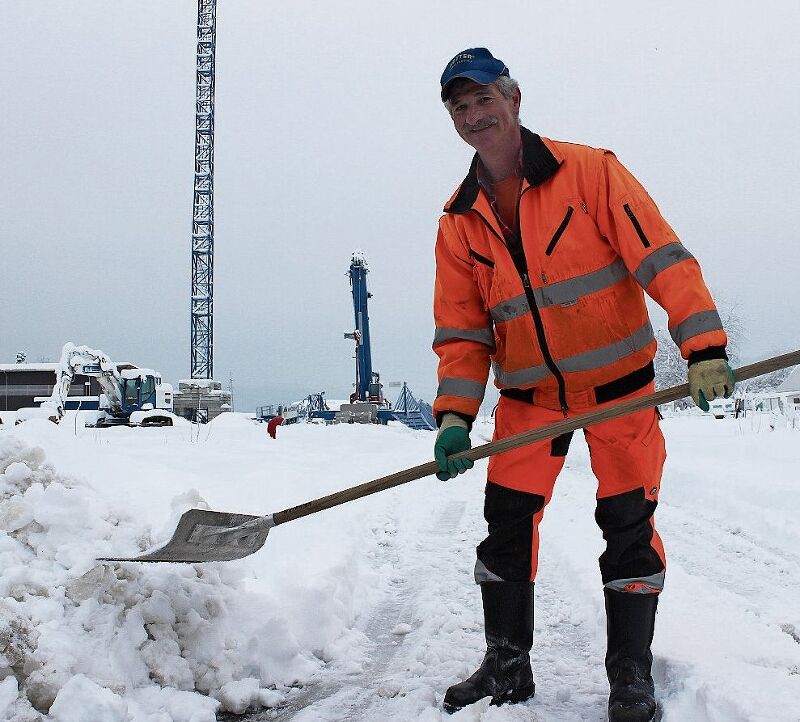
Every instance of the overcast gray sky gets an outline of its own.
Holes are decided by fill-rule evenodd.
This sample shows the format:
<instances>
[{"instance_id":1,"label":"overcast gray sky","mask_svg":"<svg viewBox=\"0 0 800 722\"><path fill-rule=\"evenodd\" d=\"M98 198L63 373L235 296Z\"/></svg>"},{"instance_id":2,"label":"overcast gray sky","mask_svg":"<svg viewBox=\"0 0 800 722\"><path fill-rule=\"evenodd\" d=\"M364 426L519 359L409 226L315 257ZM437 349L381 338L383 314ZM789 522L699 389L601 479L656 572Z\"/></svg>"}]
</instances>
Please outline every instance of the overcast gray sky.
<instances>
[{"instance_id":1,"label":"overcast gray sky","mask_svg":"<svg viewBox=\"0 0 800 722\"><path fill-rule=\"evenodd\" d=\"M402 2L218 0L215 207L215 377L226 383L232 373L239 410L325 390L331 399L347 396L353 381L352 345L342 337L353 325L347 273L351 251L362 248L370 265L372 361L384 381L407 380L417 395L431 401L436 386L431 306L435 229L441 207L466 171L472 151L458 139L439 100L438 76L449 58L463 48L484 44L505 62L522 85L522 123L544 136L609 148L640 178L700 265L717 299L737 306L748 328L745 361L800 347L800 239L800 94L800 6L794 2L533 2L451 0ZM114 358L158 369L173 383L189 375L191 202L193 184L196 0L0 0L0 133L0 277L2 284L0 362L13 362L16 352L56 360L65 340L104 350Z\"/></svg>"}]
</instances>

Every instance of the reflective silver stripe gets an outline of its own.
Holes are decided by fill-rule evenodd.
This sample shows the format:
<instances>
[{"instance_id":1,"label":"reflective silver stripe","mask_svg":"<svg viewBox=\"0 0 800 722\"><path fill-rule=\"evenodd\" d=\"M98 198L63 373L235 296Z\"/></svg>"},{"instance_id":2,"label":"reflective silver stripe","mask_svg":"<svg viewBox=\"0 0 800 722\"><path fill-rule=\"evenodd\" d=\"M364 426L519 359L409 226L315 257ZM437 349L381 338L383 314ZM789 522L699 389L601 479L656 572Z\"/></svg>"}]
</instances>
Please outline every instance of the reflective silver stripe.
<instances>
[{"instance_id":1,"label":"reflective silver stripe","mask_svg":"<svg viewBox=\"0 0 800 722\"><path fill-rule=\"evenodd\" d=\"M582 296L588 295L612 286L630 274L621 259L617 260L605 267L592 272L554 283L544 287L532 289L535 301L539 308L545 308L550 306L574 302ZM490 309L490 313L495 322L501 322L508 321L527 314L530 310L525 294L523 294L507 300Z\"/></svg>"},{"instance_id":2,"label":"reflective silver stripe","mask_svg":"<svg viewBox=\"0 0 800 722\"><path fill-rule=\"evenodd\" d=\"M615 591L642 594L657 593L663 590L665 578L665 571L660 572L649 576L613 580L606 583L604 587Z\"/></svg>"},{"instance_id":3,"label":"reflective silver stripe","mask_svg":"<svg viewBox=\"0 0 800 722\"><path fill-rule=\"evenodd\" d=\"M485 384L468 379L453 377L444 377L440 383L437 392L437 396L456 396L469 398L478 400L482 400L485 392Z\"/></svg>"},{"instance_id":4,"label":"reflective silver stripe","mask_svg":"<svg viewBox=\"0 0 800 722\"><path fill-rule=\"evenodd\" d=\"M709 331L722 330L723 326L717 310L709 310L696 313L690 316L684 321L673 328L669 329L671 335L675 343L680 347L684 342L693 337Z\"/></svg>"},{"instance_id":5,"label":"reflective silver stripe","mask_svg":"<svg viewBox=\"0 0 800 722\"><path fill-rule=\"evenodd\" d=\"M479 558L476 562L474 570L474 577L476 584L481 584L485 582L499 582L506 581L489 570Z\"/></svg>"},{"instance_id":6,"label":"reflective silver stripe","mask_svg":"<svg viewBox=\"0 0 800 722\"><path fill-rule=\"evenodd\" d=\"M506 371L495 362L492 365L494 374L497 381L500 386L506 388L513 388L526 386L541 380L550 373L548 368L544 364L515 371Z\"/></svg>"},{"instance_id":7,"label":"reflective silver stripe","mask_svg":"<svg viewBox=\"0 0 800 722\"><path fill-rule=\"evenodd\" d=\"M475 329L436 328L433 344L433 348L447 341L454 339L472 341L478 342L488 346L493 349L495 348L493 328Z\"/></svg>"},{"instance_id":8,"label":"reflective silver stripe","mask_svg":"<svg viewBox=\"0 0 800 722\"><path fill-rule=\"evenodd\" d=\"M611 364L628 355L644 348L655 339L650 321L628 337L614 343L555 361L557 367L564 372L573 372L593 370ZM545 364L514 371L506 371L493 361L493 371L498 384L504 388L524 387L545 378L549 374L549 370Z\"/></svg>"},{"instance_id":9,"label":"reflective silver stripe","mask_svg":"<svg viewBox=\"0 0 800 722\"><path fill-rule=\"evenodd\" d=\"M692 254L679 242L673 242L658 249L646 257L640 264L634 273L634 276L639 284L645 289L648 287L658 273L682 261L694 258Z\"/></svg>"},{"instance_id":10,"label":"reflective silver stripe","mask_svg":"<svg viewBox=\"0 0 800 722\"><path fill-rule=\"evenodd\" d=\"M526 314L530 312L530 308L525 293L502 302L494 307L490 309L490 314L495 322L501 322L508 321Z\"/></svg>"},{"instance_id":11,"label":"reflective silver stripe","mask_svg":"<svg viewBox=\"0 0 800 722\"><path fill-rule=\"evenodd\" d=\"M575 301L580 297L608 288L629 275L628 270L620 258L609 265L595 271L551 284L541 288L534 288L533 291L537 305L541 308Z\"/></svg>"},{"instance_id":12,"label":"reflective silver stripe","mask_svg":"<svg viewBox=\"0 0 800 722\"><path fill-rule=\"evenodd\" d=\"M588 371L606 366L630 354L645 348L654 338L652 327L649 321L638 330L628 337L614 343L556 361L556 365L562 370L566 372Z\"/></svg>"}]
</instances>

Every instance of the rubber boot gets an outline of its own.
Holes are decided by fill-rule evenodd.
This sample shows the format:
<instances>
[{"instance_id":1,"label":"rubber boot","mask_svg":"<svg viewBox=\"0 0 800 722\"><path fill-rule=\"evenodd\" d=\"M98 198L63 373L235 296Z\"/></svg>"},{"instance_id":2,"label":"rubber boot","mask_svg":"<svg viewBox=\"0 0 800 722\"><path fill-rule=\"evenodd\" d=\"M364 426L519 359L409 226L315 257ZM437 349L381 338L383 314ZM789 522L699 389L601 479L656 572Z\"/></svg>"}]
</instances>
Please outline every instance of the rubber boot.
<instances>
[{"instance_id":1,"label":"rubber boot","mask_svg":"<svg viewBox=\"0 0 800 722\"><path fill-rule=\"evenodd\" d=\"M533 582L485 582L480 585L483 602L487 650L480 668L466 680L450 687L446 692L443 705L445 711L452 713L490 695L492 705L523 701L533 697L535 689L529 655L533 638Z\"/></svg>"},{"instance_id":2,"label":"rubber boot","mask_svg":"<svg viewBox=\"0 0 800 722\"><path fill-rule=\"evenodd\" d=\"M657 594L626 593L605 589L608 641L606 665L610 686L608 713L609 722L648 722L654 718L656 707L653 679L651 675L652 659L651 649L658 598Z\"/></svg>"}]
</instances>

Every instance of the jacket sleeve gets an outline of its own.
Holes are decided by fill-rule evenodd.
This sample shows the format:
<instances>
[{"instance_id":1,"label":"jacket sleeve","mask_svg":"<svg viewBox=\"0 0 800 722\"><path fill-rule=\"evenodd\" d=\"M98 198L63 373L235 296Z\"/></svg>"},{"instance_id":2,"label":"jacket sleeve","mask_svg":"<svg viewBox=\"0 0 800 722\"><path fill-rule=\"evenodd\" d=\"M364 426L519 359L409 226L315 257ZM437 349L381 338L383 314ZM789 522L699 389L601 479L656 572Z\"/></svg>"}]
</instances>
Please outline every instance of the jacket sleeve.
<instances>
[{"instance_id":1,"label":"jacket sleeve","mask_svg":"<svg viewBox=\"0 0 800 722\"><path fill-rule=\"evenodd\" d=\"M435 332L433 348L439 358L437 395L433 408L438 419L446 411L454 412L470 420L476 417L484 396L490 363L490 355L495 349L493 326L487 307L481 295L467 250L454 229L446 229L447 219L443 218L440 222L436 245L436 273L434 291L434 308Z\"/></svg>"},{"instance_id":2,"label":"jacket sleeve","mask_svg":"<svg viewBox=\"0 0 800 722\"><path fill-rule=\"evenodd\" d=\"M700 358L727 358L725 351L727 340L717 309L703 278L698 262L682 244L673 230L661 215L655 203L644 188L609 150L602 155L598 193L596 218L600 229L638 283L667 313L669 331L684 358L691 361Z\"/></svg>"}]
</instances>

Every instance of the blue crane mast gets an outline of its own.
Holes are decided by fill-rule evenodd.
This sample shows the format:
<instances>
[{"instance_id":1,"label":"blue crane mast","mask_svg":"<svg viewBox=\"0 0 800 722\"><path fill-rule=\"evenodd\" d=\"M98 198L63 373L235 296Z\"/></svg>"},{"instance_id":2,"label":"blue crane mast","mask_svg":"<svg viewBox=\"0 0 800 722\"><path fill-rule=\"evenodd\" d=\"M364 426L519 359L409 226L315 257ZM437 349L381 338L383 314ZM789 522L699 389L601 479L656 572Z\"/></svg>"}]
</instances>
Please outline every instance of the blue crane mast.
<instances>
[{"instance_id":1,"label":"blue crane mast","mask_svg":"<svg viewBox=\"0 0 800 722\"><path fill-rule=\"evenodd\" d=\"M351 402L360 401L380 404L384 403L383 395L378 373L374 372L372 367L368 309L368 300L371 296L367 289L366 276L369 268L361 251L355 251L352 257L349 272L353 301L355 328L354 332L344 334L345 338L354 339L356 346L356 374L355 391L351 397Z\"/></svg>"},{"instance_id":2,"label":"blue crane mast","mask_svg":"<svg viewBox=\"0 0 800 722\"><path fill-rule=\"evenodd\" d=\"M329 422L335 421L385 424L389 421L399 421L413 429L436 430L436 425L430 405L415 398L405 382L394 409L384 398L379 376L372 368L368 307L368 300L372 295L368 292L366 278L368 267L362 251L354 251L348 273L350 281L353 304L355 328L353 332L344 332L344 338L355 340L355 389L350 398L350 405L343 404L339 411L329 410L319 394L320 406L308 408L307 419L324 419ZM311 402L314 397L309 396L307 401Z\"/></svg>"}]
</instances>

